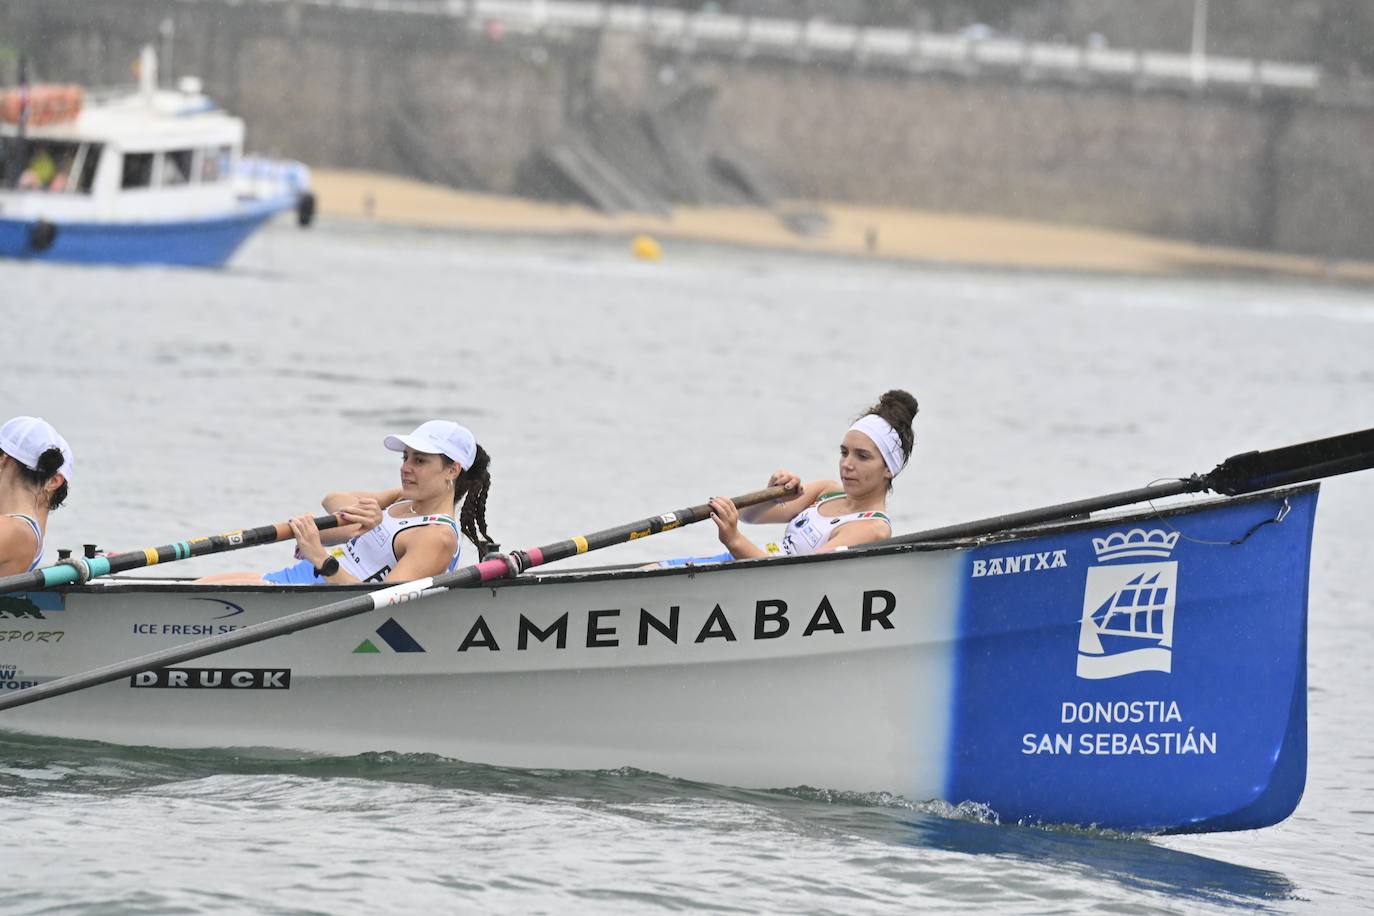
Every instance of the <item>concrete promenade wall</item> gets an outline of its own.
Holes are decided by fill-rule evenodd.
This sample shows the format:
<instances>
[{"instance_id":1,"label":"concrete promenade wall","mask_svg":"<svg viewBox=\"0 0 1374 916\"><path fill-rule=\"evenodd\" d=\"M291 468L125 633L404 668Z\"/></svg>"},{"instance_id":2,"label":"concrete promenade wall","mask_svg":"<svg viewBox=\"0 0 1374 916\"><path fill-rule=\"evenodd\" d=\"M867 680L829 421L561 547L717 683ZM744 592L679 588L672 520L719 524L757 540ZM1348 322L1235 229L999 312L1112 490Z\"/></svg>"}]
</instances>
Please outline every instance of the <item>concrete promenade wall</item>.
<instances>
[{"instance_id":1,"label":"concrete promenade wall","mask_svg":"<svg viewBox=\"0 0 1374 916\"><path fill-rule=\"evenodd\" d=\"M793 196L1084 223L1202 241L1374 260L1374 112L1290 97L1152 92L1113 87L879 71L852 66L784 64L757 59L694 57L569 35L499 36L484 24L451 17L386 14L283 4L109 0L93 3L8 0L0 9L0 46L29 54L39 78L99 84L131 82L130 62L168 16L175 24L172 72L199 74L208 92L248 120L250 147L322 166L380 169L497 192L515 191L521 168L537 150L568 128L593 94L653 105L665 95L664 78L707 85L716 92L705 121L706 139L742 150Z\"/></svg>"},{"instance_id":2,"label":"concrete promenade wall","mask_svg":"<svg viewBox=\"0 0 1374 916\"><path fill-rule=\"evenodd\" d=\"M1265 164L1284 140L1275 134L1276 112L1254 103L1123 93L1118 91L928 79L921 80L751 69L717 77L732 88L718 97L715 127L747 151L767 161L783 184L802 195L1098 225L1229 244L1265 247L1278 238L1281 213Z\"/></svg>"}]
</instances>

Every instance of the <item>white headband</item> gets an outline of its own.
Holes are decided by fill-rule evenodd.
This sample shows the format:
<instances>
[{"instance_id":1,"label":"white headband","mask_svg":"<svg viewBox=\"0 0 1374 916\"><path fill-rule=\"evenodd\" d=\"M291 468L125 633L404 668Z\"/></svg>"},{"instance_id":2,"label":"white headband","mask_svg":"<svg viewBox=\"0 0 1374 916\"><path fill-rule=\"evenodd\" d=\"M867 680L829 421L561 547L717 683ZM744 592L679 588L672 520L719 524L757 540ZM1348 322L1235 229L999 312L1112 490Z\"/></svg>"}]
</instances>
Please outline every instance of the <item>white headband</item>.
<instances>
[{"instance_id":1,"label":"white headband","mask_svg":"<svg viewBox=\"0 0 1374 916\"><path fill-rule=\"evenodd\" d=\"M855 422L849 429L863 433L873 441L881 453L887 467L894 477L898 475L906 464L906 457L903 451L898 433L887 421L875 414L867 414Z\"/></svg>"}]
</instances>

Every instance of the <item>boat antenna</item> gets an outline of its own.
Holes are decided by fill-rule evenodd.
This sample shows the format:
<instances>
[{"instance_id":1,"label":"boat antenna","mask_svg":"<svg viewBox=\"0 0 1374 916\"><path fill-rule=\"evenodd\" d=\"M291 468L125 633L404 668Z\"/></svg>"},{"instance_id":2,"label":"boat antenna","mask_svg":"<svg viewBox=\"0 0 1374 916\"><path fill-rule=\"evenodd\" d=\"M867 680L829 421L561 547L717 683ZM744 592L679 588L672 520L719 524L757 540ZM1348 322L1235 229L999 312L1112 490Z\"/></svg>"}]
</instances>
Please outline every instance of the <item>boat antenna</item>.
<instances>
[{"instance_id":1,"label":"boat antenna","mask_svg":"<svg viewBox=\"0 0 1374 916\"><path fill-rule=\"evenodd\" d=\"M172 84L173 48L175 36L175 22L172 17L168 16L162 19L158 29L160 40L159 55L160 61L168 75L167 84ZM164 83L159 74L159 87Z\"/></svg>"},{"instance_id":2,"label":"boat antenna","mask_svg":"<svg viewBox=\"0 0 1374 916\"><path fill-rule=\"evenodd\" d=\"M147 44L141 48L138 64L139 88L140 93L145 100L151 101L155 94L159 85L157 52L153 45Z\"/></svg>"},{"instance_id":3,"label":"boat antenna","mask_svg":"<svg viewBox=\"0 0 1374 916\"><path fill-rule=\"evenodd\" d=\"M28 81L28 63L27 56L21 54L18 60L17 89L19 96L19 111L17 121L16 142L5 147L4 161L0 161L0 180L6 187L17 184L20 171L24 166L23 154L24 140L28 115L29 90Z\"/></svg>"},{"instance_id":4,"label":"boat antenna","mask_svg":"<svg viewBox=\"0 0 1374 916\"><path fill-rule=\"evenodd\" d=\"M24 138L28 117L29 89L29 71L27 55L20 55L18 62L18 87L20 95L19 113L17 123L17 133L20 140Z\"/></svg>"}]
</instances>

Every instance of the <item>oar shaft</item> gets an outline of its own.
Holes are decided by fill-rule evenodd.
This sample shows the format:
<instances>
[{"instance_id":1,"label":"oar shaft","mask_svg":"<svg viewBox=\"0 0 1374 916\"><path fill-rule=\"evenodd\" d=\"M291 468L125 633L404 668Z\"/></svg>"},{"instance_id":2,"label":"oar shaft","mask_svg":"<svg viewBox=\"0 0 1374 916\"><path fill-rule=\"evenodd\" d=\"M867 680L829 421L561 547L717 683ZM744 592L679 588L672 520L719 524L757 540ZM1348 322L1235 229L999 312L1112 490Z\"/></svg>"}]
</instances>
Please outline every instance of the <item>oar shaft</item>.
<instances>
[{"instance_id":1,"label":"oar shaft","mask_svg":"<svg viewBox=\"0 0 1374 916\"><path fill-rule=\"evenodd\" d=\"M209 637L73 675L63 677L0 697L0 711L77 691L132 675L142 671L160 668L320 625L388 605L425 597L448 589L436 586L433 578L404 583L269 621L244 627L230 633ZM472 566L446 575L463 577L448 587L478 584L481 580Z\"/></svg>"},{"instance_id":2,"label":"oar shaft","mask_svg":"<svg viewBox=\"0 0 1374 916\"><path fill-rule=\"evenodd\" d=\"M638 539L704 520L710 516L710 504L701 504L587 535L576 537L540 548L514 552L520 571L553 562L603 547ZM737 507L742 508L780 498L789 492L781 487L774 487L734 497L732 501Z\"/></svg>"},{"instance_id":3,"label":"oar shaft","mask_svg":"<svg viewBox=\"0 0 1374 916\"><path fill-rule=\"evenodd\" d=\"M83 559L90 572L87 579L163 563L285 540L293 537L288 522L279 522L253 528L179 541L171 544L107 556ZM76 566L68 563L58 564L0 579L0 594L29 590L37 590L81 582L81 573ZM340 523L335 515L315 517L316 527L323 531L335 527Z\"/></svg>"},{"instance_id":4,"label":"oar shaft","mask_svg":"<svg viewBox=\"0 0 1374 916\"><path fill-rule=\"evenodd\" d=\"M1093 512L1122 507L1165 497L1208 490L1227 495L1236 495L1328 477L1374 467L1374 428L1266 451L1249 452L1229 457L1208 474L1170 481L1142 488L919 532L885 540L879 543L922 543L974 537L1054 521L1089 515Z\"/></svg>"},{"instance_id":5,"label":"oar shaft","mask_svg":"<svg viewBox=\"0 0 1374 916\"><path fill-rule=\"evenodd\" d=\"M1271 450L1249 452L1229 457L1204 477L1207 488L1226 495L1235 495L1368 469L1374 468L1374 428Z\"/></svg>"},{"instance_id":6,"label":"oar shaft","mask_svg":"<svg viewBox=\"0 0 1374 916\"><path fill-rule=\"evenodd\" d=\"M516 573L518 564L501 559L491 559L441 575L403 583L232 631L65 677L0 696L0 710L17 707L123 678L146 670L155 669L292 633L383 607L424 598L455 588L469 587ZM528 561L527 568L700 521L711 516L708 503L517 553ZM783 497L788 491L780 486L733 498L740 508Z\"/></svg>"},{"instance_id":7,"label":"oar shaft","mask_svg":"<svg viewBox=\"0 0 1374 916\"><path fill-rule=\"evenodd\" d=\"M1088 515L1093 512L1191 492L1197 492L1203 489L1201 481L1196 477L1183 480L1168 481L1157 485L1066 503L932 529L885 540L880 543L920 543L962 539L1059 520Z\"/></svg>"}]
</instances>

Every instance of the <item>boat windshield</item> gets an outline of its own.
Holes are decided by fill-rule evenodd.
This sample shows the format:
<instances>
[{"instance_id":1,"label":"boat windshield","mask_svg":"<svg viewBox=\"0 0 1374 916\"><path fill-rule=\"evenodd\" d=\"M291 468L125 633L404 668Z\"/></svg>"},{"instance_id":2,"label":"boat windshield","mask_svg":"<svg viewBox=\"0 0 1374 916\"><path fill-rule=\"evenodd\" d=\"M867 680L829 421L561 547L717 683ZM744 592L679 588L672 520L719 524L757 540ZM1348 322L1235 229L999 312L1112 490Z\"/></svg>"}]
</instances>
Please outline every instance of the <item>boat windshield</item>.
<instances>
[{"instance_id":1,"label":"boat windshield","mask_svg":"<svg viewBox=\"0 0 1374 916\"><path fill-rule=\"evenodd\" d=\"M50 193L90 193L101 148L101 144L56 141L40 138L0 136L0 190L42 191Z\"/></svg>"}]
</instances>

